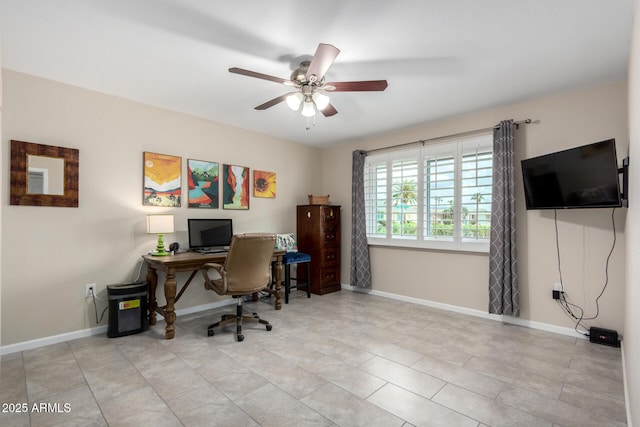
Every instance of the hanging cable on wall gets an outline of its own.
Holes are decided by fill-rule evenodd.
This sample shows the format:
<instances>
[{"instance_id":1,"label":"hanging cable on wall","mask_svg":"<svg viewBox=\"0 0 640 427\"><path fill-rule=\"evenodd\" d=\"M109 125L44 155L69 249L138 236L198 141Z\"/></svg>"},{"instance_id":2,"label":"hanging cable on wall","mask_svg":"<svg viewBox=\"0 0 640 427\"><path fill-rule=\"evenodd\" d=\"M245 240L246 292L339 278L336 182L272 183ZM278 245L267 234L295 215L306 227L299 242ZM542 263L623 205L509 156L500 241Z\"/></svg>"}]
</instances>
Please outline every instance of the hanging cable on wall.
<instances>
[{"instance_id":1,"label":"hanging cable on wall","mask_svg":"<svg viewBox=\"0 0 640 427\"><path fill-rule=\"evenodd\" d=\"M599 295L595 300L596 308L596 315L589 317L585 317L583 308L576 304L571 302L565 290L562 274L560 252L559 235L557 217L557 210L554 209L554 219L556 239L557 261L557 265L561 288L559 299L556 300L565 313L575 322L574 328L576 332L587 337L589 336L588 329L582 322L588 320L594 320L600 315L599 302L609 283L609 267L610 259L615 248L617 239L615 221L615 212L616 208L612 208L611 217L613 237L612 245L605 262L605 279L603 287ZM578 328L583 328L585 332L578 331Z\"/></svg>"}]
</instances>

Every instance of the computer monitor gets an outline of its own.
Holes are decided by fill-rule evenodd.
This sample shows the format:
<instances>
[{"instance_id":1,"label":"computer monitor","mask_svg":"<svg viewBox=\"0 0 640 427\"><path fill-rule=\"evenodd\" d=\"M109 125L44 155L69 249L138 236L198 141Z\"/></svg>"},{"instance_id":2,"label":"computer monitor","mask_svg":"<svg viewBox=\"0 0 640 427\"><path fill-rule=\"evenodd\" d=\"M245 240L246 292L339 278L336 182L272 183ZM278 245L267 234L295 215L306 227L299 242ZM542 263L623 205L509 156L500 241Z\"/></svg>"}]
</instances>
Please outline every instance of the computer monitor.
<instances>
[{"instance_id":1,"label":"computer monitor","mask_svg":"<svg viewBox=\"0 0 640 427\"><path fill-rule=\"evenodd\" d=\"M226 249L230 244L233 236L232 219L188 219L189 249L194 250L221 249Z\"/></svg>"}]
</instances>

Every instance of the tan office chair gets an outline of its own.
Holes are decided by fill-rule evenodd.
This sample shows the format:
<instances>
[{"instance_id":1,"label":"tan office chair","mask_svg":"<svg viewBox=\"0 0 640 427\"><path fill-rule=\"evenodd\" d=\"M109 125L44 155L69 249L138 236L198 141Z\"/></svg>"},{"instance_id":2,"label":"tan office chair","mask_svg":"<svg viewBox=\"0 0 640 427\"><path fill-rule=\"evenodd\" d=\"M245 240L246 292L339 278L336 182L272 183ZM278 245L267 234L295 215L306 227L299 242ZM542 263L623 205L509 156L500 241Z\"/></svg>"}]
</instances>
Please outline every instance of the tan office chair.
<instances>
[{"instance_id":1,"label":"tan office chair","mask_svg":"<svg viewBox=\"0 0 640 427\"><path fill-rule=\"evenodd\" d=\"M227 314L222 316L222 320L208 326L208 336L214 335L214 329L218 326L233 322L236 324L236 335L238 341L243 341L242 324L247 321L260 323L266 325L267 332L273 328L268 321L261 319L255 312L251 315L243 315L242 296L250 295L268 287L270 283L270 268L275 246L276 239L275 234L267 234L254 233L234 235L224 264L212 263L205 264L201 270L205 280L204 287L221 295L230 295L237 300L236 314ZM213 279L209 276L209 269L215 270L220 277Z\"/></svg>"}]
</instances>

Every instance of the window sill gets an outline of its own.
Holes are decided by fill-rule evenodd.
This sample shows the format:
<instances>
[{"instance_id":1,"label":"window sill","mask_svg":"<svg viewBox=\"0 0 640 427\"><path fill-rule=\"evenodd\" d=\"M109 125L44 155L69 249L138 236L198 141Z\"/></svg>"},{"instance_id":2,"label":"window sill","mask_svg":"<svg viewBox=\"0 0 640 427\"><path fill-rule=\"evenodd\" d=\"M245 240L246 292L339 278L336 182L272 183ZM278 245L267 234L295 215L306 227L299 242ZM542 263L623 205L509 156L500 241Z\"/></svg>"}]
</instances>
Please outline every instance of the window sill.
<instances>
[{"instance_id":1,"label":"window sill","mask_svg":"<svg viewBox=\"0 0 640 427\"><path fill-rule=\"evenodd\" d=\"M421 241L396 239L392 240L375 238L368 237L368 246L415 250L442 251L466 253L472 253L489 254L489 242L457 242L447 241L425 240Z\"/></svg>"}]
</instances>

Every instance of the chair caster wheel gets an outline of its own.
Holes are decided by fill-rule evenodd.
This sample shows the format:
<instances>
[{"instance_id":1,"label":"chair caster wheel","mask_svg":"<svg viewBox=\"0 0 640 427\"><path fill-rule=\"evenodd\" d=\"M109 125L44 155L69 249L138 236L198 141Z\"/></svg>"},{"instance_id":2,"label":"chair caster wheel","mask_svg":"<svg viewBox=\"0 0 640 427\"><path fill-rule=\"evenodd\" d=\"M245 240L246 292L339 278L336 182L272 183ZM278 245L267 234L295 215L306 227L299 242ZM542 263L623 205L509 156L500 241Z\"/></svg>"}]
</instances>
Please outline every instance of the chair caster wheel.
<instances>
[{"instance_id":1,"label":"chair caster wheel","mask_svg":"<svg viewBox=\"0 0 640 427\"><path fill-rule=\"evenodd\" d=\"M238 335L237 337L237 341L240 342L244 340L244 336L242 335Z\"/></svg>"},{"instance_id":2,"label":"chair caster wheel","mask_svg":"<svg viewBox=\"0 0 640 427\"><path fill-rule=\"evenodd\" d=\"M212 330L208 330L208 336L210 337L214 335L214 331Z\"/></svg>"},{"instance_id":3,"label":"chair caster wheel","mask_svg":"<svg viewBox=\"0 0 640 427\"><path fill-rule=\"evenodd\" d=\"M272 325L266 325L266 329L267 331L271 331L272 329Z\"/></svg>"}]
</instances>

